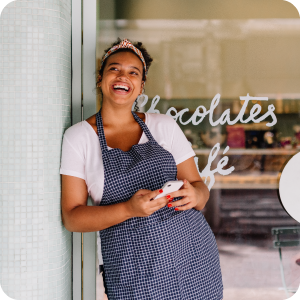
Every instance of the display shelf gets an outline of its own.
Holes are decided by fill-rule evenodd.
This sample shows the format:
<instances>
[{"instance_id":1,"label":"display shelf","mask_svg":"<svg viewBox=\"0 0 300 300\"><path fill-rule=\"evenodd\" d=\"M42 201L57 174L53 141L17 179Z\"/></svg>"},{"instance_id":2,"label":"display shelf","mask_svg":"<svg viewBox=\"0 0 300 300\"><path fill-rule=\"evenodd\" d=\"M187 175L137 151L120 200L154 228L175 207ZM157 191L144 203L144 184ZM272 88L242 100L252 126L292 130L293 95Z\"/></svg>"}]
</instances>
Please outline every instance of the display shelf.
<instances>
[{"instance_id":1,"label":"display shelf","mask_svg":"<svg viewBox=\"0 0 300 300\"><path fill-rule=\"evenodd\" d=\"M259 149L249 149L239 148L235 149L231 148L224 154L227 155L293 155L299 152L300 152L300 149L287 149L279 148ZM194 149L196 155L209 155L211 151L211 149ZM220 149L218 154L223 156L224 149Z\"/></svg>"},{"instance_id":2,"label":"display shelf","mask_svg":"<svg viewBox=\"0 0 300 300\"><path fill-rule=\"evenodd\" d=\"M251 172L243 174L235 173L225 176L219 175L215 175L215 183L212 189L278 189L279 183L279 178L280 172L266 172L262 173L258 172Z\"/></svg>"},{"instance_id":3,"label":"display shelf","mask_svg":"<svg viewBox=\"0 0 300 300\"><path fill-rule=\"evenodd\" d=\"M278 189L278 183L255 183L255 185L252 183L238 183L240 184L234 183L230 183L216 182L212 188L213 189L255 189L260 189L258 190L267 189Z\"/></svg>"}]
</instances>

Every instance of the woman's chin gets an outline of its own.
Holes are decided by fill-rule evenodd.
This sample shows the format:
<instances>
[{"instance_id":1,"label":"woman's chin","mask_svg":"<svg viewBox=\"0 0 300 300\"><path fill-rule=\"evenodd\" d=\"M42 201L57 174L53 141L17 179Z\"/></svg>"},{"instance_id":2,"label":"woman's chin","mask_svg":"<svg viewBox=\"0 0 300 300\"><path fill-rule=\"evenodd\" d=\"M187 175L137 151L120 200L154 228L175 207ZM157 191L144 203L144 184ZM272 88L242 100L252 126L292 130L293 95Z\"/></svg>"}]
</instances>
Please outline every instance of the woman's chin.
<instances>
[{"instance_id":1,"label":"woman's chin","mask_svg":"<svg viewBox=\"0 0 300 300\"><path fill-rule=\"evenodd\" d=\"M109 101L112 107L118 108L122 107L123 108L127 108L131 110L131 108L135 100L121 99L116 99L113 101Z\"/></svg>"}]
</instances>

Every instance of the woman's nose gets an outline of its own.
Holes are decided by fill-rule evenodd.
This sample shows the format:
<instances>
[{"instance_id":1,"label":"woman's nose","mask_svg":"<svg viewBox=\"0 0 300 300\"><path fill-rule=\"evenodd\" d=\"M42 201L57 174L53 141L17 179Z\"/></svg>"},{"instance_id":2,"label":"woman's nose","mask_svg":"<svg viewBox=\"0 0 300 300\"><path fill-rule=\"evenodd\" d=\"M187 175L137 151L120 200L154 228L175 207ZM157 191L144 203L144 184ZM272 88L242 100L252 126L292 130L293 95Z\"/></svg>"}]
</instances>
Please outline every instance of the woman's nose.
<instances>
[{"instance_id":1,"label":"woman's nose","mask_svg":"<svg viewBox=\"0 0 300 300\"><path fill-rule=\"evenodd\" d=\"M124 79L127 80L128 79L127 75L124 71L120 71L117 77L120 79Z\"/></svg>"}]
</instances>

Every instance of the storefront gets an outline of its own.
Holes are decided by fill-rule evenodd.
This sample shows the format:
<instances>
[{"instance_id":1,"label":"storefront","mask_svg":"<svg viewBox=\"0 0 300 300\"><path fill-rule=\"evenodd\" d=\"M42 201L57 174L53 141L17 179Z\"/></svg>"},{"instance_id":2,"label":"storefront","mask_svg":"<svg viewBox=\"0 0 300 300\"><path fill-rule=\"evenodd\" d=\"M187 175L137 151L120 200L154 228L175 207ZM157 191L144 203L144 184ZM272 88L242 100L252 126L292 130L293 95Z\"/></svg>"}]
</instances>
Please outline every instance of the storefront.
<instances>
[{"instance_id":1,"label":"storefront","mask_svg":"<svg viewBox=\"0 0 300 300\"><path fill-rule=\"evenodd\" d=\"M203 212L215 235L219 247L224 286L224 299L284 299L291 295L285 292L282 273L288 288L296 289L300 283L299 245L290 243L282 250L283 270L281 274L278 250L273 247L272 228L293 227L300 225L283 210L278 195L278 184L281 172L288 160L300 150L300 61L298 52L300 47L300 25L299 14L293 5L283 0L239 1L234 0L186 1L107 0L11 1L1 16L1 92L4 99L1 103L0 195L1 229L1 286L8 295L20 299L103 299L102 283L97 271L96 233L69 233L61 222L59 165L62 135L66 128L89 117L99 111L101 98L95 86L95 80L103 51L119 37L143 42L154 60L148 74L144 98L139 102L140 111L170 115L177 121L196 152L195 162L202 178L210 189L211 197ZM299 241L299 231L292 230L289 235Z\"/></svg>"},{"instance_id":2,"label":"storefront","mask_svg":"<svg viewBox=\"0 0 300 300\"><path fill-rule=\"evenodd\" d=\"M300 150L300 71L300 61L298 56L300 24L296 10L289 3L272 2L272 9L266 9L270 3L266 0L256 4L237 5L236 1L226 1L226 7L220 7L211 0L209 5L198 1L183 2L179 1L161 2L133 1L98 1L99 16L97 22L97 51L96 55L98 67L104 50L119 37L143 42L154 59L145 88L146 97L140 103L141 111L168 114L176 120L191 143L197 155L195 160L202 178L210 188L211 196L204 213L212 228L220 245L222 270L224 279L225 297L242 297L242 291L250 291L253 298L272 298L271 289L278 291L278 300L284 293L278 290L281 286L278 250L273 262L257 263L262 258L244 260L244 264L253 264L253 269L249 271L254 277L262 274L260 282L248 274L245 266L229 279L229 267L225 262L227 256L222 254L222 250L239 245L250 245L249 251L261 247L273 250L271 229L275 227L298 226L297 222L285 212L278 196L278 185L280 174L286 162ZM287 286L298 287L300 271L294 266L286 265ZM274 276L278 279L277 289L272 282L263 277Z\"/></svg>"}]
</instances>

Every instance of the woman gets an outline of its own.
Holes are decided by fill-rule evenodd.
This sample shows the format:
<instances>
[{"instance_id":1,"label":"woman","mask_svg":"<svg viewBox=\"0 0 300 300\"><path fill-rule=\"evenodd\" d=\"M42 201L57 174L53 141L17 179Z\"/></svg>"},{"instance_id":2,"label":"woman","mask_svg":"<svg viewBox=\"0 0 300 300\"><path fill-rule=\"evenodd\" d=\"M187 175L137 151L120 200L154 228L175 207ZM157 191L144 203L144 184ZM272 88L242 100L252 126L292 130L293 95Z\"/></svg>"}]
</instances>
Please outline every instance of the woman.
<instances>
[{"instance_id":1,"label":"woman","mask_svg":"<svg viewBox=\"0 0 300 300\"><path fill-rule=\"evenodd\" d=\"M127 40L118 40L103 56L97 84L101 89L103 101L101 110L94 116L69 128L64 135L61 170L62 178L62 216L65 227L70 231L81 232L100 231L106 286L109 300L144 299L201 299L218 300L222 299L222 282L218 252L213 234L200 211L205 206L210 193L198 174L193 158L195 154L176 122L170 117L158 114L135 113L130 110L138 96L142 94L148 70L152 59L140 42L133 44ZM168 181L177 179L185 181L181 189L157 200L152 200L161 192L160 188ZM97 205L93 207L86 205L89 194Z\"/></svg>"}]
</instances>

